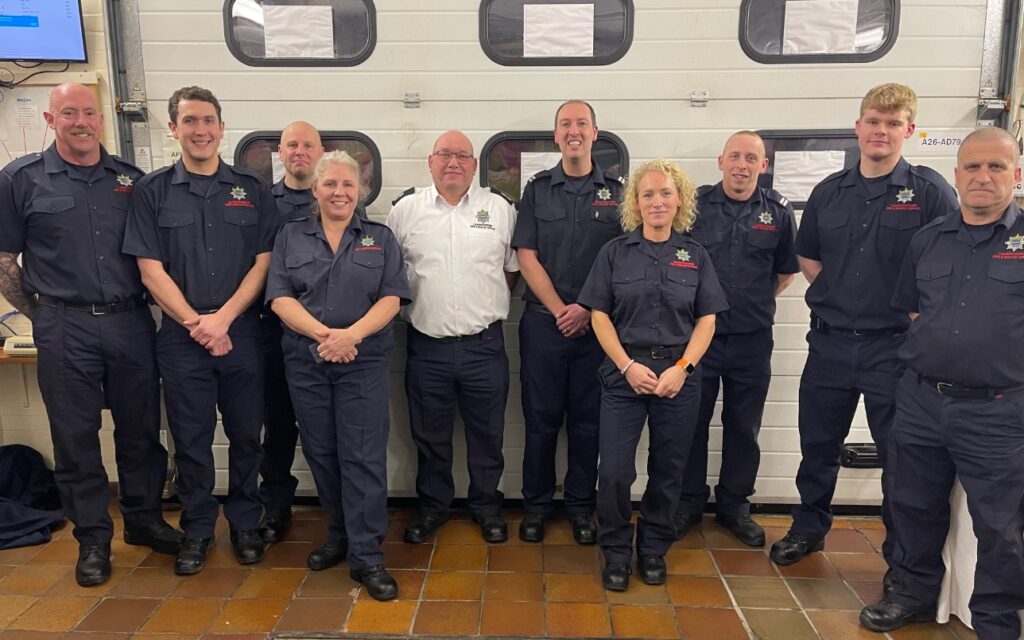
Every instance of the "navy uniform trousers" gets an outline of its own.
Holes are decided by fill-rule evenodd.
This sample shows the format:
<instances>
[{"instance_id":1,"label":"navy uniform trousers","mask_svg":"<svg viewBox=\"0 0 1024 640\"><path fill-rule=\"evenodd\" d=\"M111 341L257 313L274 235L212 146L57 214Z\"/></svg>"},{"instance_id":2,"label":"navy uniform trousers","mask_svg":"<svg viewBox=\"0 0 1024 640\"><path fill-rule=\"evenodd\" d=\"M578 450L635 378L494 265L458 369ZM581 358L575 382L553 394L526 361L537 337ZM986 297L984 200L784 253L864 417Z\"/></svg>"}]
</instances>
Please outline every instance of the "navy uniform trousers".
<instances>
[{"instance_id":1,"label":"navy uniform trousers","mask_svg":"<svg viewBox=\"0 0 1024 640\"><path fill-rule=\"evenodd\" d=\"M143 304L136 309L101 315L38 304L33 310L33 333L38 352L38 380L49 420L54 450L55 476L65 514L75 524L74 535L82 545L110 543L114 528L108 512L110 494L108 477L103 466L98 433L101 427L101 409L110 408L115 425L114 436L121 509L126 522L144 524L161 520L161 499L167 468L167 454L159 439L159 384L154 357L154 322L148 307Z\"/></svg>"},{"instance_id":2,"label":"navy uniform trousers","mask_svg":"<svg viewBox=\"0 0 1024 640\"><path fill-rule=\"evenodd\" d=\"M457 404L464 424L467 447L467 463L470 479L467 500L470 511L481 517L498 516L504 495L497 489L505 465L502 452L505 409L509 384L508 359L505 351L501 322L496 321L478 335L437 339L420 333L409 325L407 344L408 357L405 383L409 406L411 434L418 451L418 464L416 484L420 512L429 515L446 514L454 498L454 483L452 474L454 413Z\"/></svg>"},{"instance_id":3,"label":"navy uniform trousers","mask_svg":"<svg viewBox=\"0 0 1024 640\"><path fill-rule=\"evenodd\" d=\"M682 515L702 514L710 495L707 479L709 429L721 385L723 398L722 419L722 460L715 491L716 509L719 514L737 516L750 513L749 497L754 493L760 458L758 437L771 377L771 357L774 343L771 327L754 332L716 335L701 360L701 398L693 444L684 472L682 493L677 512Z\"/></svg>"},{"instance_id":4,"label":"navy uniform trousers","mask_svg":"<svg viewBox=\"0 0 1024 640\"><path fill-rule=\"evenodd\" d=\"M558 435L564 420L567 434L568 466L564 483L564 502L567 513L591 514L595 510L598 451L598 433L600 409L600 386L593 377L605 356L592 331L575 338L566 338L558 328L553 315L527 310L522 316L519 327L520 342L522 399L525 422L525 446L523 468L523 494L525 511L546 515L550 513L556 483L555 460Z\"/></svg>"},{"instance_id":5,"label":"navy uniform trousers","mask_svg":"<svg viewBox=\"0 0 1024 640\"><path fill-rule=\"evenodd\" d=\"M895 412L895 396L900 376L905 367L896 355L903 341L903 333L872 336L859 336L830 329L826 332L811 329L807 335L809 348L807 360L800 381L798 422L802 458L795 481L802 501L793 511L794 521L791 530L811 538L823 538L831 528L833 518L830 505L835 491L840 463L841 448L849 432L859 398L863 394L869 428L882 464L882 519L887 531L882 550L885 560L890 566L896 535L886 489L888 437Z\"/></svg>"},{"instance_id":6,"label":"navy uniform trousers","mask_svg":"<svg viewBox=\"0 0 1024 640\"><path fill-rule=\"evenodd\" d=\"M219 409L225 434L229 441L228 456L229 486L223 512L232 530L256 530L262 509L258 493L258 476L261 457L260 437L264 367L262 343L255 313L250 310L235 320L229 332L233 345L232 351L216 358L190 337L189 330L166 316L157 337L157 359L163 382L168 421L175 444L175 459L178 470L178 493L183 506L181 525L188 538L212 538L218 513L218 501L213 495L215 484L215 462L212 448Z\"/></svg>"},{"instance_id":7,"label":"navy uniform trousers","mask_svg":"<svg viewBox=\"0 0 1024 640\"><path fill-rule=\"evenodd\" d=\"M303 451L313 476L320 502L330 517L326 543L335 544L347 539L350 569L360 569L384 563L381 547L387 532L387 445L389 429L389 359L391 336L367 339L358 346L358 356L353 363L316 363L310 352L311 339L287 333L283 339L286 370L298 419Z\"/></svg>"},{"instance_id":8,"label":"navy uniform trousers","mask_svg":"<svg viewBox=\"0 0 1024 640\"><path fill-rule=\"evenodd\" d=\"M603 387L601 400L599 485L597 499L598 541L607 562L628 564L631 560L634 527L632 523L631 488L636 479L636 451L646 419L649 431L646 488L642 497L636 529L637 556L650 555L664 556L675 540L673 517L679 501L683 471L693 439L701 391L700 368L688 378L674 399L636 394L612 363L608 360L598 369ZM675 359L636 358L636 362L649 367L657 376L675 363Z\"/></svg>"},{"instance_id":9,"label":"navy uniform trousers","mask_svg":"<svg viewBox=\"0 0 1024 640\"><path fill-rule=\"evenodd\" d=\"M279 317L267 311L261 318L263 334L265 365L263 422L264 426L263 455L260 470L262 481L259 489L261 502L268 510L289 511L293 503L298 482L291 472L294 460L297 440L299 435L287 381L282 346L282 331Z\"/></svg>"},{"instance_id":10,"label":"navy uniform trousers","mask_svg":"<svg viewBox=\"0 0 1024 640\"><path fill-rule=\"evenodd\" d=\"M943 396L908 369L900 382L896 418L892 429L889 454L888 495L898 531L913 533L899 536L893 557L897 578L892 599L914 608L934 605L938 597L945 569L941 554L950 524L950 493L955 477L960 477L978 542L974 593L969 603L975 633L986 640L1018 640L1021 628L1017 611L1024 608L1024 390L1009 392L987 399L959 399Z\"/></svg>"}]
</instances>

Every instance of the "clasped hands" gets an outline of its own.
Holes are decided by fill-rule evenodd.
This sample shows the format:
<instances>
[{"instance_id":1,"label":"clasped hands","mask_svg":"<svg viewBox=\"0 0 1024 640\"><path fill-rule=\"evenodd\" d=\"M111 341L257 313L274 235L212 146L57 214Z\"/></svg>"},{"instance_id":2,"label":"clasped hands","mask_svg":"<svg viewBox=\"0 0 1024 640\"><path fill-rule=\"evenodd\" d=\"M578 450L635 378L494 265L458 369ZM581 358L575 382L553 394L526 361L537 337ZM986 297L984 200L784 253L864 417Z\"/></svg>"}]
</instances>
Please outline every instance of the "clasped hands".
<instances>
[{"instance_id":1,"label":"clasped hands","mask_svg":"<svg viewBox=\"0 0 1024 640\"><path fill-rule=\"evenodd\" d=\"M679 366L672 366L665 370L659 377L648 367L638 362L634 362L626 369L625 378L633 390L640 395L646 394L669 398L674 398L683 386L687 377L685 370Z\"/></svg>"}]
</instances>

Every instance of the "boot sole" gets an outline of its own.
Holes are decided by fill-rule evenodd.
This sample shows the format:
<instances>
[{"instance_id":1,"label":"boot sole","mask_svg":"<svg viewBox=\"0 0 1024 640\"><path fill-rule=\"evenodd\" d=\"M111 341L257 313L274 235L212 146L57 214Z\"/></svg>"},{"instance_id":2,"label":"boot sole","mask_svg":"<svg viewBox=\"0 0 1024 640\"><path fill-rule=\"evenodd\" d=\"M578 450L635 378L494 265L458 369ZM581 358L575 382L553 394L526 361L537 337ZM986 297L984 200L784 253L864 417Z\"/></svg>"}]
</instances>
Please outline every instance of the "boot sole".
<instances>
[{"instance_id":1,"label":"boot sole","mask_svg":"<svg viewBox=\"0 0 1024 640\"><path fill-rule=\"evenodd\" d=\"M901 628L907 624L933 622L935 621L936 611L932 610L916 613L892 625L878 625L873 623L869 620L865 620L862 614L859 618L860 623L866 628L872 631L882 633L892 631Z\"/></svg>"},{"instance_id":2,"label":"boot sole","mask_svg":"<svg viewBox=\"0 0 1024 640\"><path fill-rule=\"evenodd\" d=\"M773 554L769 554L771 561L780 566L789 566L795 564L808 555L815 552L821 552L824 548L824 540L821 540L809 549L803 554L798 557L791 560L787 559L781 561L776 559Z\"/></svg>"}]
</instances>

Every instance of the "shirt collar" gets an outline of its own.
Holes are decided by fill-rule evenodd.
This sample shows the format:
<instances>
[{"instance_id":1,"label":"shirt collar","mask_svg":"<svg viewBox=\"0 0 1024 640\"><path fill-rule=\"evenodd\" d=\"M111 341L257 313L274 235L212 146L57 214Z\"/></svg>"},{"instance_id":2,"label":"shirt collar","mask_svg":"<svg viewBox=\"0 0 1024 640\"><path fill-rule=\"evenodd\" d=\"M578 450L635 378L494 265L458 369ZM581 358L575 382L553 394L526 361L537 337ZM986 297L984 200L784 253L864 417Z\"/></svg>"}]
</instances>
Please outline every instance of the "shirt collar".
<instances>
[{"instance_id":1,"label":"shirt collar","mask_svg":"<svg viewBox=\"0 0 1024 640\"><path fill-rule=\"evenodd\" d=\"M901 156L898 161L893 170L888 177L887 184L906 187L909 183L910 173L910 166L906 159ZM840 186L846 187L859 185L861 177L858 164L853 167L846 169L846 173L840 182Z\"/></svg>"},{"instance_id":2,"label":"shirt collar","mask_svg":"<svg viewBox=\"0 0 1024 640\"><path fill-rule=\"evenodd\" d=\"M58 152L54 141L42 154L44 166L44 171L48 174L67 172L71 163L62 158ZM106 169L117 173L121 173L113 158L105 149L101 144L100 146L100 160L99 165Z\"/></svg>"},{"instance_id":3,"label":"shirt collar","mask_svg":"<svg viewBox=\"0 0 1024 640\"><path fill-rule=\"evenodd\" d=\"M552 176L551 183L553 185L565 183L567 179L561 160L550 170ZM596 161L592 161L592 169L590 175L593 184L604 186L605 180L603 172Z\"/></svg>"},{"instance_id":4,"label":"shirt collar","mask_svg":"<svg viewBox=\"0 0 1024 640\"><path fill-rule=\"evenodd\" d=\"M191 176L185 167L182 159L180 159L175 163L171 183L176 184L185 183L190 185L190 192L192 185ZM229 166L219 157L217 170L213 176L218 182L231 183L235 183L236 180ZM199 195L205 196L206 194L195 192Z\"/></svg>"},{"instance_id":5,"label":"shirt collar","mask_svg":"<svg viewBox=\"0 0 1024 640\"><path fill-rule=\"evenodd\" d=\"M719 181L708 193L706 197L708 201L723 204L727 202L728 197L724 192L723 182ZM759 185L755 189L750 198L745 201L734 200L734 202L751 203L756 203L762 201L762 189Z\"/></svg>"},{"instance_id":6,"label":"shirt collar","mask_svg":"<svg viewBox=\"0 0 1024 640\"><path fill-rule=\"evenodd\" d=\"M453 207L440 193L434 184L431 184L428 190L428 195L430 198L430 202L437 206L441 204L449 208L456 208L468 202L474 192L475 186L471 183L467 191L460 200L458 204Z\"/></svg>"},{"instance_id":7,"label":"shirt collar","mask_svg":"<svg viewBox=\"0 0 1024 640\"><path fill-rule=\"evenodd\" d=\"M626 244L631 245L637 245L644 241L643 234L643 227L642 224L635 229L627 234ZM673 229L667 243L677 248L681 248L685 242L685 236Z\"/></svg>"},{"instance_id":8,"label":"shirt collar","mask_svg":"<svg viewBox=\"0 0 1024 640\"><path fill-rule=\"evenodd\" d=\"M1020 210L1015 202L1011 202L995 225L1001 226L1007 229L1011 228L1020 218L1021 214ZM958 231L964 224L962 212L955 214L948 214L940 225L940 229L944 232Z\"/></svg>"}]
</instances>

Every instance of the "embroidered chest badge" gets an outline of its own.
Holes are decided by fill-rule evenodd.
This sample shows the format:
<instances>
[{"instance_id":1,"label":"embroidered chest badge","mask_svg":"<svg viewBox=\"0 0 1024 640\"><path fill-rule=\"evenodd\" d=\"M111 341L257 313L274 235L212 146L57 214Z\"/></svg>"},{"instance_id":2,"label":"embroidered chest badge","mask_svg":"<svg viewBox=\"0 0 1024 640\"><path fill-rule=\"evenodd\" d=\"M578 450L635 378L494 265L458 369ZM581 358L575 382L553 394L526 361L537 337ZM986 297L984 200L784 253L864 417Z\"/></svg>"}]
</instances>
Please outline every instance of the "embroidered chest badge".
<instances>
[{"instance_id":1,"label":"embroidered chest badge","mask_svg":"<svg viewBox=\"0 0 1024 640\"><path fill-rule=\"evenodd\" d=\"M773 222L773 217L769 211L764 211L759 214L759 221L764 225L771 225Z\"/></svg>"},{"instance_id":2,"label":"embroidered chest badge","mask_svg":"<svg viewBox=\"0 0 1024 640\"><path fill-rule=\"evenodd\" d=\"M230 192L233 199L238 200L245 200L247 195L245 189L239 186L235 186Z\"/></svg>"},{"instance_id":3,"label":"embroidered chest badge","mask_svg":"<svg viewBox=\"0 0 1024 640\"><path fill-rule=\"evenodd\" d=\"M912 202L915 194L913 190L908 188L904 188L897 193L897 203L903 204Z\"/></svg>"},{"instance_id":4,"label":"embroidered chest badge","mask_svg":"<svg viewBox=\"0 0 1024 640\"><path fill-rule=\"evenodd\" d=\"M678 261L685 262L690 262L690 254L684 249L678 249L675 254Z\"/></svg>"},{"instance_id":5,"label":"embroidered chest badge","mask_svg":"<svg viewBox=\"0 0 1024 640\"><path fill-rule=\"evenodd\" d=\"M598 199L605 201L610 200L612 195L610 190L606 187L601 187L603 188L598 189L597 194Z\"/></svg>"},{"instance_id":6,"label":"embroidered chest badge","mask_svg":"<svg viewBox=\"0 0 1024 640\"><path fill-rule=\"evenodd\" d=\"M120 186L129 187L133 186L133 182L132 178L126 175L119 175L115 178Z\"/></svg>"},{"instance_id":7,"label":"embroidered chest badge","mask_svg":"<svg viewBox=\"0 0 1024 640\"><path fill-rule=\"evenodd\" d=\"M361 243L363 247L370 247L375 246L375 239L371 236L363 236L361 239Z\"/></svg>"},{"instance_id":8,"label":"embroidered chest badge","mask_svg":"<svg viewBox=\"0 0 1024 640\"><path fill-rule=\"evenodd\" d=\"M1007 250L1014 252L1024 250L1024 235L1019 234L1009 237L1005 244Z\"/></svg>"},{"instance_id":9,"label":"embroidered chest badge","mask_svg":"<svg viewBox=\"0 0 1024 640\"><path fill-rule=\"evenodd\" d=\"M489 223L490 219L490 213L486 210L481 210L476 213L476 219L478 224L484 225Z\"/></svg>"}]
</instances>

